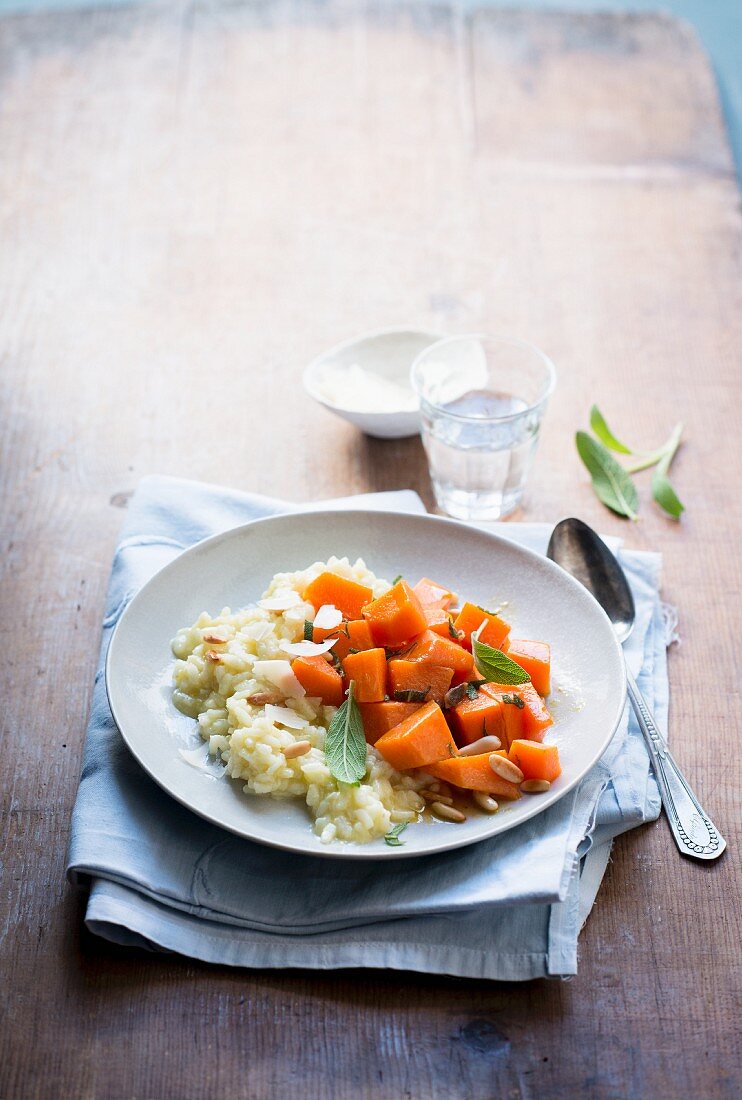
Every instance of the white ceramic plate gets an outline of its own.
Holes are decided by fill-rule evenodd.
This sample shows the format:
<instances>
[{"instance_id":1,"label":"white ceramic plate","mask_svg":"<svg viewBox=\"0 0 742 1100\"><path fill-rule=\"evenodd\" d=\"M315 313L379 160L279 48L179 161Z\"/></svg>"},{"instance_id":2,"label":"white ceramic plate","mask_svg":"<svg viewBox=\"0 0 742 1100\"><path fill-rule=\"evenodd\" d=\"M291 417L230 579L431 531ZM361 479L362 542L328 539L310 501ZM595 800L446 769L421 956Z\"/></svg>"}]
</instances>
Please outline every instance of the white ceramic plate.
<instances>
[{"instance_id":1,"label":"white ceramic plate","mask_svg":"<svg viewBox=\"0 0 742 1100\"><path fill-rule=\"evenodd\" d=\"M547 808L574 787L604 752L618 725L625 699L625 669L621 652L605 613L580 585L551 562L494 535L437 517L368 511L333 511L286 515L258 521L201 542L173 561L143 587L123 614L111 640L106 663L107 690L113 715L126 743L141 765L169 795L206 819L238 835L276 847L330 858L399 859L448 850L502 833ZM335 842L323 845L312 831L309 812L301 800L281 801L243 793L242 783L195 768L178 751L200 745L195 722L178 712L171 701L172 656L169 643L179 628L194 621L204 609L214 614L227 604L234 610L259 599L275 571L294 571L331 555L363 558L376 575L392 578L400 572L414 581L424 575L446 584L474 603L494 607L508 601L505 613L516 637L545 639L552 644L553 692L549 702L556 722L546 739L558 743L563 772L547 794L525 797L492 816L472 814L463 825L428 821L408 827L401 847L389 847L380 839L364 845Z\"/></svg>"}]
</instances>

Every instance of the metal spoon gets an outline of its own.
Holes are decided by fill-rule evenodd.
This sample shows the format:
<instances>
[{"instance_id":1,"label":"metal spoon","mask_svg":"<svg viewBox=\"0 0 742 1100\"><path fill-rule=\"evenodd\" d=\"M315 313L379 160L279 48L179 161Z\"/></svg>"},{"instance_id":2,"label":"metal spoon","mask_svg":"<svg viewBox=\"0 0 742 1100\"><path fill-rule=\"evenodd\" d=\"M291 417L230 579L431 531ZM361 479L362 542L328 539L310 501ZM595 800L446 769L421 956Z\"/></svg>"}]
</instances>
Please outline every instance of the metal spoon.
<instances>
[{"instance_id":1,"label":"metal spoon","mask_svg":"<svg viewBox=\"0 0 742 1100\"><path fill-rule=\"evenodd\" d=\"M727 844L700 805L688 783L669 751L666 741L660 732L628 666L626 670L629 696L649 751L664 807L674 839L682 854L701 860L711 860L719 858ZM568 518L557 524L550 539L547 555L584 585L602 607L610 619L619 642L623 645L633 629L635 618L634 600L625 575L618 561L595 531L577 518Z\"/></svg>"}]
</instances>

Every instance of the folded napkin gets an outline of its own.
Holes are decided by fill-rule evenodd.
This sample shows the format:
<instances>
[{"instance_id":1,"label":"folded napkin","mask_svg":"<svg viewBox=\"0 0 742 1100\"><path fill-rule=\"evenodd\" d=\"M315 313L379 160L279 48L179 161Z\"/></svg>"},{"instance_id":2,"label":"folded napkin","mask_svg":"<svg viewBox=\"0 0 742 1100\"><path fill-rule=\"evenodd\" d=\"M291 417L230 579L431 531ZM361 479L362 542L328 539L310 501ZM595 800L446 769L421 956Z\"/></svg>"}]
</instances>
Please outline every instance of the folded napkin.
<instances>
[{"instance_id":1,"label":"folded napkin","mask_svg":"<svg viewBox=\"0 0 742 1100\"><path fill-rule=\"evenodd\" d=\"M71 881L91 884L85 922L92 931L118 943L171 951L217 963L258 968L386 967L481 978L514 980L576 974L578 933L594 901L615 835L658 816L661 802L638 727L628 712L605 755L575 790L543 813L503 835L457 851L388 865L333 861L281 852L236 837L198 818L166 795L133 760L113 721L104 691L103 660L111 631L128 601L148 578L193 542L255 518L306 507L176 479L145 478L131 501L127 521L114 560L80 785L72 820L68 873ZM620 551L635 597L638 621L626 650L630 664L661 725L667 726L666 624L658 594L660 559L656 554ZM393 492L327 502L309 507L363 507L423 513L425 509L413 492ZM547 525L510 523L486 528L544 553L551 529Z\"/></svg>"}]
</instances>

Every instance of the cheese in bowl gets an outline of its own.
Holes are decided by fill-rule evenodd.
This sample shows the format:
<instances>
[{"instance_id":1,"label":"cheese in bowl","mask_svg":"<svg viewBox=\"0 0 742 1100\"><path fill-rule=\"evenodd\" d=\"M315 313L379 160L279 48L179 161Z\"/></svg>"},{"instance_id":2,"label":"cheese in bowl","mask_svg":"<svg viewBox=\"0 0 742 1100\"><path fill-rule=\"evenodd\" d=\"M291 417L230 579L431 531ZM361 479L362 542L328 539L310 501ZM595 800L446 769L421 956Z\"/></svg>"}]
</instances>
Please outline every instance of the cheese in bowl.
<instances>
[{"instance_id":1,"label":"cheese in bowl","mask_svg":"<svg viewBox=\"0 0 742 1100\"><path fill-rule=\"evenodd\" d=\"M332 558L297 572L276 574L258 603L233 613L228 607L215 616L205 613L174 637L173 701L180 711L196 719L210 756L223 762L227 775L243 784L246 794L304 800L320 841L368 842L382 837L396 845L405 826L421 820L428 805L439 820L464 821L459 798L470 798L473 812L496 812L499 800L520 798L521 790L545 789L559 773L556 747L542 743L551 719L541 697L548 692L549 653L546 643L511 641L508 625L495 613L468 603L454 610L454 593L424 578L412 588L402 577L391 583L374 575L362 561Z\"/></svg>"}]
</instances>

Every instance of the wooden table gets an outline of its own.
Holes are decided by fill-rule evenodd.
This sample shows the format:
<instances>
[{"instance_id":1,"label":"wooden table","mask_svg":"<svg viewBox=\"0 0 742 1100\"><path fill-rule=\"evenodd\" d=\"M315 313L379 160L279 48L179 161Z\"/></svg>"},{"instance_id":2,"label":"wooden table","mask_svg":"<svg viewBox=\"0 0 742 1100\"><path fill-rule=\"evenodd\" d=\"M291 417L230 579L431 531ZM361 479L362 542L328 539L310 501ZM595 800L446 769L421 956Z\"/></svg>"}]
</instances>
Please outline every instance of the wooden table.
<instances>
[{"instance_id":1,"label":"wooden table","mask_svg":"<svg viewBox=\"0 0 742 1100\"><path fill-rule=\"evenodd\" d=\"M447 6L213 2L5 18L0 23L0 358L5 405L2 438L4 689L1 1096L5 1097L630 1097L738 1097L733 996L740 931L732 868L738 858L740 509L738 504L742 238L739 199L709 66L689 28L665 18L478 12L465 18ZM142 474L163 471L299 500L412 485L433 503L419 440L385 443L364 438L303 397L299 370L319 350L358 331L407 322L457 331L480 327L523 334L553 355L560 377L522 517L549 520L571 513L665 556L665 596L680 606L682 645L671 650L672 739L682 764L730 842L721 864L703 867L680 860L663 821L622 837L581 942L580 974L574 981L503 985L386 972L252 973L115 948L83 932L84 899L64 881L64 861L111 555L128 498ZM643 490L642 522L632 527L611 516L595 500L570 440L595 399L622 435L644 448L657 444L682 417L687 441L673 469L688 512L679 525L662 517Z\"/></svg>"}]
</instances>

